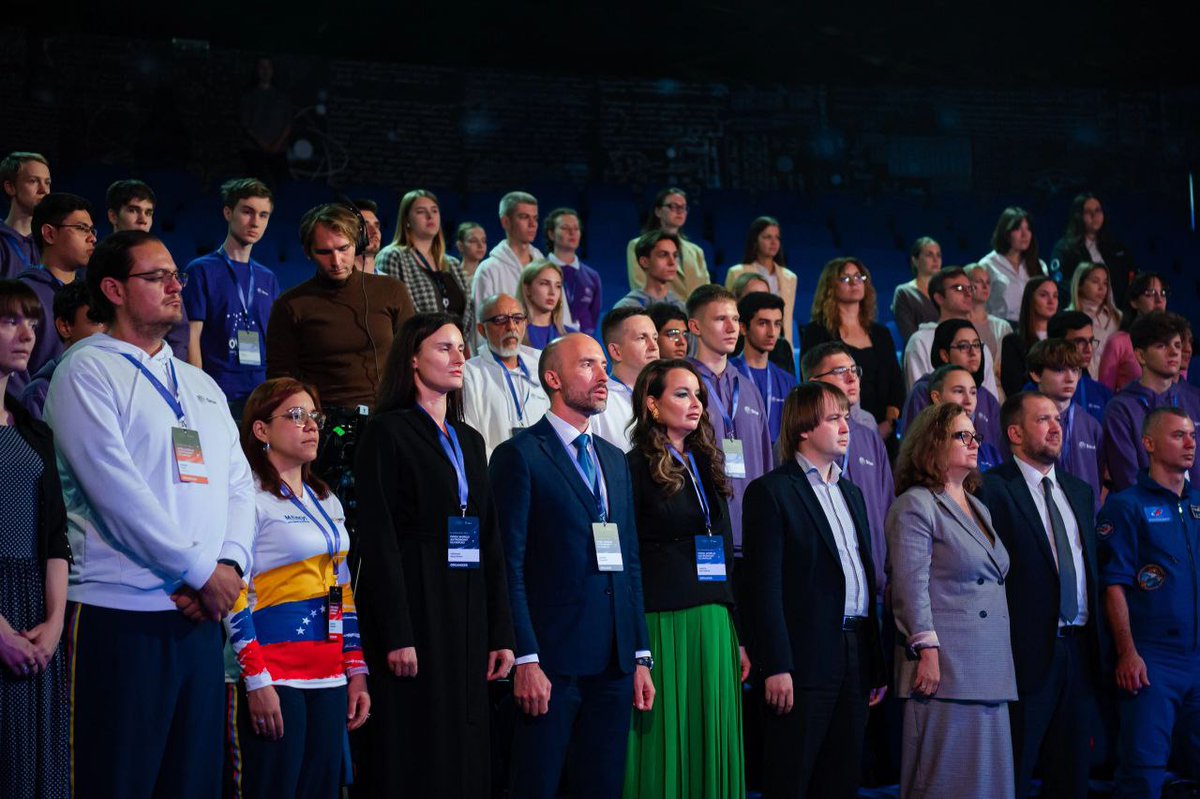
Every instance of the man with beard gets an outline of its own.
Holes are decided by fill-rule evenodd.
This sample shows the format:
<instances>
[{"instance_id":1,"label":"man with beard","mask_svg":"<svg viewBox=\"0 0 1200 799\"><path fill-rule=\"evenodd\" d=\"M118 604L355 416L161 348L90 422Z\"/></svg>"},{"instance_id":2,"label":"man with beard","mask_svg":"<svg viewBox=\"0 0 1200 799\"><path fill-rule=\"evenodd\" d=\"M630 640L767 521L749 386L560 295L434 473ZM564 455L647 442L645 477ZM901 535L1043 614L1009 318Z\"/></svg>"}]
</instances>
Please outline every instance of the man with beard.
<instances>
[{"instance_id":1,"label":"man with beard","mask_svg":"<svg viewBox=\"0 0 1200 799\"><path fill-rule=\"evenodd\" d=\"M193 260L187 267L188 283L183 295L190 326L189 362L210 374L226 394L235 420L239 418L245 401L254 388L266 379L264 336L272 305L279 294L276 278L272 271L251 258L252 249L265 233L273 208L273 195L266 185L253 178L228 180L221 188L224 217L228 224L227 237L214 253Z\"/></svg>"},{"instance_id":2,"label":"man with beard","mask_svg":"<svg viewBox=\"0 0 1200 799\"><path fill-rule=\"evenodd\" d=\"M583 334L570 334L550 342L539 359L539 377L550 398L551 408L539 423L496 448L489 469L497 506L508 566L508 583L517 642L514 696L519 713L513 742L511 793L512 797L554 797L567 762L571 796L597 799L620 796L630 724L629 706L646 712L653 704L652 662L644 613L631 480L622 451L593 434L591 419L606 407L608 392L605 357L595 340Z\"/></svg>"},{"instance_id":3,"label":"man with beard","mask_svg":"<svg viewBox=\"0 0 1200 799\"><path fill-rule=\"evenodd\" d=\"M223 703L222 619L239 595L255 532L254 483L221 389L207 374L173 357L162 338L182 314L181 275L163 243L144 231L115 232L97 246L89 262L87 276L93 318L110 325L107 333L93 335L68 350L55 374L45 404L45 419L53 428L68 517L68 533L75 559L68 587L72 731L72 773L81 796L137 796L214 797L220 792Z\"/></svg>"},{"instance_id":4,"label":"man with beard","mask_svg":"<svg viewBox=\"0 0 1200 799\"><path fill-rule=\"evenodd\" d=\"M364 222L367 235L367 248L358 254L354 266L361 271L371 274L375 273L375 259L380 251L382 244L382 229L378 214L378 204L372 200L363 198L354 200L354 204L359 210Z\"/></svg>"},{"instance_id":5,"label":"man with beard","mask_svg":"<svg viewBox=\"0 0 1200 799\"><path fill-rule=\"evenodd\" d=\"M496 447L523 429L536 424L550 407L550 401L537 378L538 370L537 351L521 344L527 323L527 318L516 299L506 293L485 298L482 308L483 317L477 327L487 344L486 349L470 359L464 364L463 387L463 419L484 437L487 454L489 458Z\"/></svg>"},{"instance_id":6,"label":"man with beard","mask_svg":"<svg viewBox=\"0 0 1200 799\"><path fill-rule=\"evenodd\" d=\"M1087 797L1095 696L1105 628L1101 620L1095 528L1095 500L1091 486L1057 466L1063 447L1061 406L1040 392L1020 392L1006 399L1000 414L1012 458L986 472L978 495L990 511L994 527L1008 551L1012 563L1006 582L1019 701L1009 706L1017 795L1027 797L1034 771L1040 762L1044 796Z\"/></svg>"},{"instance_id":7,"label":"man with beard","mask_svg":"<svg viewBox=\"0 0 1200 799\"><path fill-rule=\"evenodd\" d=\"M604 318L601 327L601 336L612 363L608 401L605 410L595 418L596 433L628 453L632 448L630 425L634 417L633 403L633 388L643 368L661 356L657 341L658 335L653 321L645 310L635 307L613 308Z\"/></svg>"}]
</instances>

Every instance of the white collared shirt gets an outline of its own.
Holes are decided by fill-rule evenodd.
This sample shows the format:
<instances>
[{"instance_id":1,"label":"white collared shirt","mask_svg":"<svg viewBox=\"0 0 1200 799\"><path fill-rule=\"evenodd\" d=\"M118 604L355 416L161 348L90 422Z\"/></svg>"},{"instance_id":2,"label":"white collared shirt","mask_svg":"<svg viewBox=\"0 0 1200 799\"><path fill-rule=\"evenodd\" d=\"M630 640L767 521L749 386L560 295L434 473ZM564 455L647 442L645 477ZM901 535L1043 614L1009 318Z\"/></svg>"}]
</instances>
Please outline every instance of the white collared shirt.
<instances>
[{"instance_id":1,"label":"white collared shirt","mask_svg":"<svg viewBox=\"0 0 1200 799\"><path fill-rule=\"evenodd\" d=\"M868 585L860 551L853 516L837 483L841 474L840 464L832 462L828 478L820 474L819 469L798 452L795 457L818 498L833 534L845 580L846 590L844 605L844 616L863 617L868 616L868 603L872 590Z\"/></svg>"},{"instance_id":2,"label":"white collared shirt","mask_svg":"<svg viewBox=\"0 0 1200 799\"><path fill-rule=\"evenodd\" d=\"M1056 471L1054 467L1045 475L1021 458L1014 457L1032 497L1035 506L1044 526L1044 531L1057 564L1058 554L1042 484L1043 477L1049 477L1051 484L1051 495L1063 520L1067 538L1070 543L1076 576L1076 594L1079 612L1075 619L1071 621L1071 625L1085 625L1089 617L1086 576L1081 538L1075 514L1057 479ZM1060 619L1058 624L1062 626L1067 623Z\"/></svg>"},{"instance_id":3,"label":"white collared shirt","mask_svg":"<svg viewBox=\"0 0 1200 799\"><path fill-rule=\"evenodd\" d=\"M608 396L606 410L592 418L591 426L595 433L625 452L629 452L632 448L629 424L633 420L632 389L611 376L608 382Z\"/></svg>"}]
</instances>

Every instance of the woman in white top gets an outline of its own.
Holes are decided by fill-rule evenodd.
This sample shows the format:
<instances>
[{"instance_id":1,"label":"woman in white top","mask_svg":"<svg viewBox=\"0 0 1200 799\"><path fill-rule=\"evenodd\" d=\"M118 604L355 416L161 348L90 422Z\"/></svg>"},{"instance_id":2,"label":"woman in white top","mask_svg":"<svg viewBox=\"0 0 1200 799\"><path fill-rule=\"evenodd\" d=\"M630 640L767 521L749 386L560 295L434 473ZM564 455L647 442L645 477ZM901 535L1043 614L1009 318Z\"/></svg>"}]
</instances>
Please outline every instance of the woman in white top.
<instances>
[{"instance_id":1,"label":"woman in white top","mask_svg":"<svg viewBox=\"0 0 1200 799\"><path fill-rule=\"evenodd\" d=\"M1025 284L1034 276L1048 274L1045 263L1039 258L1037 239L1033 232L1031 215L1020 207L1009 207L1003 211L995 227L992 239L993 251L979 261L988 268L992 283L991 295L987 311L1014 324L1017 320Z\"/></svg>"},{"instance_id":2,"label":"woman in white top","mask_svg":"<svg viewBox=\"0 0 1200 799\"><path fill-rule=\"evenodd\" d=\"M742 263L729 269L725 281L726 287L732 290L739 276L747 272L756 273L764 277L771 292L782 298L785 304L783 323L784 337L791 341L795 341L794 320L794 308L797 280L797 275L785 266L786 259L782 249L779 220L769 216L761 216L752 222L748 232Z\"/></svg>"},{"instance_id":3,"label":"woman in white top","mask_svg":"<svg viewBox=\"0 0 1200 799\"><path fill-rule=\"evenodd\" d=\"M1093 336L1099 343L1094 346L1089 368L1090 374L1097 376L1104 347L1111 335L1119 329L1122 316L1114 301L1108 268L1104 264L1080 263L1072 275L1070 289L1070 309L1085 312L1093 321Z\"/></svg>"}]
</instances>

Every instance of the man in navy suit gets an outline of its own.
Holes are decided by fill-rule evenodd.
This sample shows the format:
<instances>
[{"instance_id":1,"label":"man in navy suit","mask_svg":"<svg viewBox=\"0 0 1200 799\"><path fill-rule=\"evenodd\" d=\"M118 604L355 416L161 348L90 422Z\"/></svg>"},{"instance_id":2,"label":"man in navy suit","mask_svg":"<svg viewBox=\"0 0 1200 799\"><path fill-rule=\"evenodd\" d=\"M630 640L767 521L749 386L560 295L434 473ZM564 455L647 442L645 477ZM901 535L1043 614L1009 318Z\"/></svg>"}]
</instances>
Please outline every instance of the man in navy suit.
<instances>
[{"instance_id":1,"label":"man in navy suit","mask_svg":"<svg viewBox=\"0 0 1200 799\"><path fill-rule=\"evenodd\" d=\"M1064 443L1059 407L1046 395L1029 390L1007 398L1001 409L1001 421L1013 457L985 473L979 497L990 511L994 526L1012 560L1006 588L1019 700L1010 707L1017 796L1028 796L1034 769L1041 763L1042 796L1087 798L1091 737L1097 733L1095 699L1104 630L1097 575L1094 498L1091 486L1055 467Z\"/></svg>"},{"instance_id":2,"label":"man in navy suit","mask_svg":"<svg viewBox=\"0 0 1200 799\"><path fill-rule=\"evenodd\" d=\"M489 470L495 493L504 500L497 503L508 568L509 590L517 639L514 697L519 711L511 764L511 797L555 797L564 766L568 767L572 796L614 799L621 793L630 724L629 705L646 712L655 699L643 603L631 482L623 452L591 432L591 418L605 409L608 395L605 355L593 338L573 333L549 343L540 357L539 378L552 403L544 419L494 450Z\"/></svg>"},{"instance_id":3,"label":"man in navy suit","mask_svg":"<svg viewBox=\"0 0 1200 799\"><path fill-rule=\"evenodd\" d=\"M857 793L868 705L879 704L887 689L877 616L869 523L861 491L840 473L849 437L849 400L837 386L810 381L792 390L784 403L779 450L788 454L784 464L749 484L744 501L745 561L752 653L765 679L764 794L769 799L852 799Z\"/></svg>"}]
</instances>

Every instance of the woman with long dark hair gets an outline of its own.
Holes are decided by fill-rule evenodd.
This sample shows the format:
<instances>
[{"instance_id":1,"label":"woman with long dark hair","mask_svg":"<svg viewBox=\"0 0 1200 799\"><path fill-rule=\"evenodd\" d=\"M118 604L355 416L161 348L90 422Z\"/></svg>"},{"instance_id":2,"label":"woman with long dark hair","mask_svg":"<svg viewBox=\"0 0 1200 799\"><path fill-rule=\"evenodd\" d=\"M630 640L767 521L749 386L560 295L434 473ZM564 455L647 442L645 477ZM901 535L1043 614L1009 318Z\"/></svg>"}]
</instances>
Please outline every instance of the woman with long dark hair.
<instances>
[{"instance_id":1,"label":"woman with long dark hair","mask_svg":"<svg viewBox=\"0 0 1200 799\"><path fill-rule=\"evenodd\" d=\"M626 770L624 797L744 797L741 686L751 665L739 643L733 616L733 540L726 498L731 494L722 455L706 413L706 393L697 370L688 360L653 361L640 374L633 391L633 448L628 454L638 532L645 611L651 649L657 660L656 700L651 711L634 713Z\"/></svg>"},{"instance_id":2,"label":"woman with long dark hair","mask_svg":"<svg viewBox=\"0 0 1200 799\"><path fill-rule=\"evenodd\" d=\"M242 766L240 786L245 797L337 797L341 789L344 731L356 729L368 720L370 704L352 586L346 560L350 543L341 502L312 470L325 420L315 389L286 376L262 383L248 397L241 421L240 442L256 480L256 530L246 583L225 622L242 673L235 705L236 736L232 737Z\"/></svg>"},{"instance_id":3,"label":"woman with long dark hair","mask_svg":"<svg viewBox=\"0 0 1200 799\"><path fill-rule=\"evenodd\" d=\"M1115 392L1140 378L1142 369L1134 354L1129 332L1130 327L1138 317L1153 311L1165 311L1168 303L1169 284L1164 276L1154 272L1141 272L1133 278L1123 299L1122 314L1119 330L1110 336L1101 355L1098 380Z\"/></svg>"},{"instance_id":4,"label":"woman with long dark hair","mask_svg":"<svg viewBox=\"0 0 1200 799\"><path fill-rule=\"evenodd\" d=\"M736 294L735 283L742 274L757 274L763 277L770 291L784 299L783 338L794 340L794 310L796 289L798 281L796 273L786 267L786 257L782 248L780 224L774 217L760 216L752 222L748 231L741 264L729 268L724 285Z\"/></svg>"},{"instance_id":5,"label":"woman with long dark hair","mask_svg":"<svg viewBox=\"0 0 1200 799\"><path fill-rule=\"evenodd\" d=\"M507 594L504 560L488 476L485 444L479 433L462 421L462 376L466 350L457 320L446 313L416 314L403 325L389 355L376 407L357 452L356 482L359 504L357 543L360 566L358 596L376 720L364 729L362 783L366 796L484 797L490 795L490 754L488 682L505 677L513 665L513 632Z\"/></svg>"},{"instance_id":6,"label":"woman with long dark hair","mask_svg":"<svg viewBox=\"0 0 1200 799\"><path fill-rule=\"evenodd\" d=\"M687 193L680 188L670 187L658 192L641 231L645 233L654 230L662 230L678 236L682 245L679 257L676 277L669 285L675 296L686 299L695 288L711 282L703 250L684 236L682 230L688 219L689 208ZM634 248L639 237L633 237L627 247L627 266L629 282L632 289L643 289L646 281L645 271L639 264Z\"/></svg>"},{"instance_id":7,"label":"woman with long dark hair","mask_svg":"<svg viewBox=\"0 0 1200 799\"><path fill-rule=\"evenodd\" d=\"M1039 340L1046 339L1048 322L1057 313L1059 306L1059 293L1057 284L1047 275L1028 280L1023 293L1016 331L1005 336L1001 343L1001 385L1006 396L1010 396L1022 390L1029 379L1025 357L1030 347Z\"/></svg>"},{"instance_id":8,"label":"woman with long dark hair","mask_svg":"<svg viewBox=\"0 0 1200 799\"><path fill-rule=\"evenodd\" d=\"M1009 207L1002 212L994 229L992 239L993 251L978 261L988 268L991 279L991 292L987 311L1016 325L1020 303L1026 283L1033 277L1048 274L1047 266L1039 257L1038 242L1033 230L1032 216L1020 207Z\"/></svg>"},{"instance_id":9,"label":"woman with long dark hair","mask_svg":"<svg viewBox=\"0 0 1200 799\"><path fill-rule=\"evenodd\" d=\"M1090 192L1083 192L1074 198L1063 236L1055 245L1050 265L1051 273L1060 275L1058 280L1063 287L1070 284L1079 265L1087 263L1105 265L1115 296L1122 297L1134 274L1134 264L1127 248L1113 237L1108 226L1105 211L1098 196Z\"/></svg>"}]
</instances>

